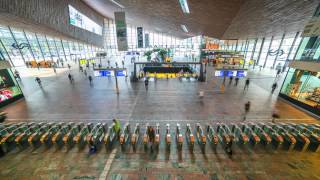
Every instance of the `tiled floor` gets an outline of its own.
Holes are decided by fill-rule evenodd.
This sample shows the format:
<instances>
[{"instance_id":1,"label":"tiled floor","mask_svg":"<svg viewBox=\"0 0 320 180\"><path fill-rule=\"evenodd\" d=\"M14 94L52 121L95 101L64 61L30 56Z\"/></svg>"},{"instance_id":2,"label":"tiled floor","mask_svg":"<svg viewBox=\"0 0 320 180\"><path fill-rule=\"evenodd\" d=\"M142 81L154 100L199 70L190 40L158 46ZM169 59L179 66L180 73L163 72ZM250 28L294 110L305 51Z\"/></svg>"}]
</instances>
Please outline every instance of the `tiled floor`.
<instances>
[{"instance_id":1,"label":"tiled floor","mask_svg":"<svg viewBox=\"0 0 320 180\"><path fill-rule=\"evenodd\" d=\"M90 86L86 77L75 69L71 71L75 78L75 84L71 85L68 81L67 75L68 69L60 69L58 75L54 75L52 71L40 71L39 76L43 76L43 89L39 88L32 77L26 77L22 79L23 87L26 98L3 109L8 113L10 121L92 121L96 122L105 121L109 123L112 118L120 118L122 123L129 122L133 125L138 121L142 126L147 122L153 125L159 122L163 128L166 123L170 123L173 128L178 121L184 128L187 122L193 125L198 122L202 124L218 122L239 122L243 120L244 105L245 101L251 101L252 105L246 121L263 122L270 121L272 112L277 111L280 115L281 121L300 122L319 122L316 119L277 98L276 93L272 95L269 88L275 78L271 71L267 72L254 71L249 73L251 83L248 91L243 92L244 80L241 80L238 86L230 85L227 79L224 93L219 90L222 79L212 78L212 69L208 68L208 81L204 83L183 81L173 79L150 82L149 91L145 90L143 82L132 83L124 78L119 78L120 95L116 95L114 79L102 78L94 78L94 85ZM177 151L174 143L169 151L164 150L166 144L162 143L159 151L145 152L141 145L135 152L129 145L124 152L115 144L117 151L110 168L107 179L265 179L320 179L320 174L317 170L320 164L320 158L319 153L277 150L273 150L269 147L243 147L236 145L234 149L234 154L231 159L226 155L222 147L218 147L216 151L207 144L205 153L196 145L194 153L190 153L185 143L182 152ZM22 151L13 151L0 159L0 179L99 179L109 159L110 152L101 147L99 153L89 156L87 149L79 151L76 147L68 151L64 148L59 150L41 147L35 150L28 148ZM204 98L200 99L197 93L201 90L205 92ZM172 136L174 131L172 127Z\"/></svg>"}]
</instances>

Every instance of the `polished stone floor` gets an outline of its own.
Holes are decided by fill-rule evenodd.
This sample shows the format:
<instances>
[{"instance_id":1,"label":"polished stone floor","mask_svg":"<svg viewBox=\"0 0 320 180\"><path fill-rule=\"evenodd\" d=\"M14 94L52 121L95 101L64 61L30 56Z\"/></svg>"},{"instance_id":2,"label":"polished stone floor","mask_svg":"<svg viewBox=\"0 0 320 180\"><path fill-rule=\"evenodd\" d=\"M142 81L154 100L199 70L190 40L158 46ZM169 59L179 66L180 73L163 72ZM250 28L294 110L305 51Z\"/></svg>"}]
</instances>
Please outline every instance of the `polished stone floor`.
<instances>
[{"instance_id":1,"label":"polished stone floor","mask_svg":"<svg viewBox=\"0 0 320 180\"><path fill-rule=\"evenodd\" d=\"M160 122L163 135L165 123L171 123L173 136L175 123L180 123L184 129L187 122L194 126L198 121L202 124L218 122L242 122L244 114L244 102L251 101L251 109L247 116L245 121L262 122L271 122L271 114L275 111L279 113L281 122L318 122L318 120L277 97L278 90L272 95L270 91L272 82L276 79L274 70L252 70L249 74L251 81L249 91L243 91L244 80L239 81L238 86L228 85L230 79L227 79L224 92L221 92L220 86L222 79L212 77L213 69L209 66L207 76L208 81L203 83L166 79L150 82L149 91L145 91L144 82L132 83L124 78L118 78L120 91L118 96L115 90L115 82L113 78L95 78L93 86L89 85L87 78L75 68L70 72L74 75L75 82L72 86L69 82L67 77L68 69L58 69L58 75L54 74L52 70L32 70L32 74L40 76L43 82L43 88L39 88L29 71L22 73L21 87L26 95L25 99L3 108L8 113L9 121L56 121L109 122L114 118L119 118L123 124L129 122L133 125L138 122L143 126L148 121L152 126ZM145 151L141 144L135 151L129 146L123 151L118 145L114 145L113 150L106 151L104 147L100 147L99 153L92 155L88 155L88 149L79 150L75 147L69 150L65 149L46 148L15 150L0 159L0 179L130 179L157 179L161 180L172 179L266 179L320 179L320 173L318 169L320 165L320 153L278 150L262 146L256 147L235 145L232 158L226 155L222 147L218 146L215 151L208 144L203 152L197 144L192 154L185 143L182 151L177 151L174 142L170 151L165 151L165 145L162 141L159 151ZM200 99L198 95L198 91L204 91L204 98ZM283 76L278 79L280 87Z\"/></svg>"}]
</instances>

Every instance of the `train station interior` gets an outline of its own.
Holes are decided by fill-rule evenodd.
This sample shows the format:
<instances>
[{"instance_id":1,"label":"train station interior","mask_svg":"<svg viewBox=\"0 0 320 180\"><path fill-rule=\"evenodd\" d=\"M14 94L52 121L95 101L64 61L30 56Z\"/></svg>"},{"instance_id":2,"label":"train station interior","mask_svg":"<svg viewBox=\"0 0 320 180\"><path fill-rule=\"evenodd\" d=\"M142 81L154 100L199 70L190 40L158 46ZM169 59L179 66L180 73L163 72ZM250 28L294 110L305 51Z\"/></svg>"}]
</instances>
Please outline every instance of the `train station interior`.
<instances>
[{"instance_id":1,"label":"train station interior","mask_svg":"<svg viewBox=\"0 0 320 180\"><path fill-rule=\"evenodd\" d=\"M7 180L70 180L74 179L89 180L212 180L235 179L261 180L268 179L290 179L313 180L320 179L320 113L320 0L98 0L0 0L0 179Z\"/></svg>"}]
</instances>

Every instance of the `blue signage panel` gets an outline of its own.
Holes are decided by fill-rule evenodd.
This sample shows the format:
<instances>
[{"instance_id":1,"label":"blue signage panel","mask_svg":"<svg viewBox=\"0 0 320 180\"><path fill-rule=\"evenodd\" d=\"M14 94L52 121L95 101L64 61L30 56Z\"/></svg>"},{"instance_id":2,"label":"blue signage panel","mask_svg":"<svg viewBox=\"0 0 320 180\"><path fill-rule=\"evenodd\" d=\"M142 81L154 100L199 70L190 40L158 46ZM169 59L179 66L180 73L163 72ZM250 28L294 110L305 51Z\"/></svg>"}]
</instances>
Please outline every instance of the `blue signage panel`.
<instances>
[{"instance_id":1,"label":"blue signage panel","mask_svg":"<svg viewBox=\"0 0 320 180\"><path fill-rule=\"evenodd\" d=\"M116 73L117 76L126 76L126 71L124 70L117 70Z\"/></svg>"},{"instance_id":2,"label":"blue signage panel","mask_svg":"<svg viewBox=\"0 0 320 180\"><path fill-rule=\"evenodd\" d=\"M247 76L247 72L243 70L216 70L215 72L215 76L218 77L245 77Z\"/></svg>"},{"instance_id":3,"label":"blue signage panel","mask_svg":"<svg viewBox=\"0 0 320 180\"><path fill-rule=\"evenodd\" d=\"M237 72L237 77L246 77L247 73L246 71L240 71L242 70L238 71Z\"/></svg>"},{"instance_id":4,"label":"blue signage panel","mask_svg":"<svg viewBox=\"0 0 320 180\"><path fill-rule=\"evenodd\" d=\"M109 70L98 70L94 71L94 76L99 77L111 77L113 74L113 72Z\"/></svg>"}]
</instances>

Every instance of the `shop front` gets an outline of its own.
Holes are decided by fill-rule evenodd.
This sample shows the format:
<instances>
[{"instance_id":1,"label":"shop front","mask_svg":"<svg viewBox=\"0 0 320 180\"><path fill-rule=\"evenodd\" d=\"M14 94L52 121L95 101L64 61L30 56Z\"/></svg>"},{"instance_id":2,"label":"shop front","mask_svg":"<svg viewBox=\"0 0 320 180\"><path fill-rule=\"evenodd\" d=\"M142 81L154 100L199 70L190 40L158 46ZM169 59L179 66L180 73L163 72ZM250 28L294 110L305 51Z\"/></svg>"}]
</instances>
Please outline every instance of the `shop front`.
<instances>
[{"instance_id":1,"label":"shop front","mask_svg":"<svg viewBox=\"0 0 320 180\"><path fill-rule=\"evenodd\" d=\"M290 68L288 72L287 76L281 89L279 96L286 99L299 106L315 114L320 116L320 68L319 71L301 70L303 69Z\"/></svg>"}]
</instances>

